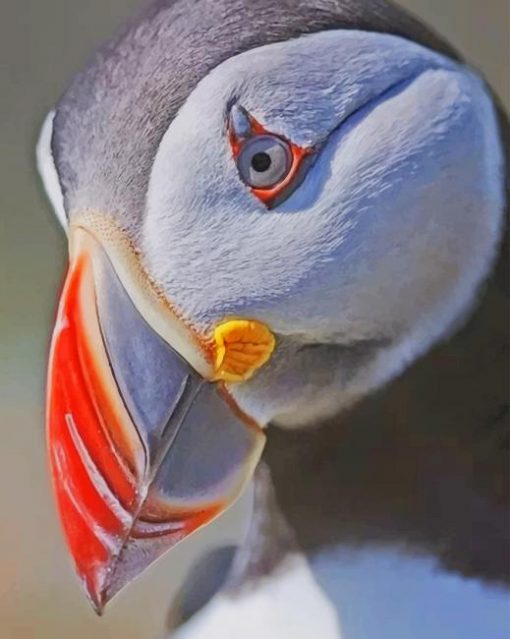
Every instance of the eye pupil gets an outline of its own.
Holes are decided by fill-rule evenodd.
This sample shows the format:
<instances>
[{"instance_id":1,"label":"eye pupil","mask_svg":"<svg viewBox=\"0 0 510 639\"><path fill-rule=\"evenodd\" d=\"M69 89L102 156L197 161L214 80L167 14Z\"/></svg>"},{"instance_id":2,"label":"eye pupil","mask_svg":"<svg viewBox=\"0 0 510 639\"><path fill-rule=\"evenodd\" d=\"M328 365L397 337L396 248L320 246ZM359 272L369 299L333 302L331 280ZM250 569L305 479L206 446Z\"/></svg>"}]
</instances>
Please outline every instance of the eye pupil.
<instances>
[{"instance_id":1,"label":"eye pupil","mask_svg":"<svg viewBox=\"0 0 510 639\"><path fill-rule=\"evenodd\" d=\"M291 152L287 144L278 137L268 134L252 136L244 143L237 158L237 164L240 175L243 180L249 187L259 189L271 189L286 177L291 167Z\"/></svg>"},{"instance_id":2,"label":"eye pupil","mask_svg":"<svg viewBox=\"0 0 510 639\"><path fill-rule=\"evenodd\" d=\"M271 158L268 153L262 152L258 152L253 155L251 162L251 167L257 172L261 173L266 171L270 168L272 163Z\"/></svg>"}]
</instances>

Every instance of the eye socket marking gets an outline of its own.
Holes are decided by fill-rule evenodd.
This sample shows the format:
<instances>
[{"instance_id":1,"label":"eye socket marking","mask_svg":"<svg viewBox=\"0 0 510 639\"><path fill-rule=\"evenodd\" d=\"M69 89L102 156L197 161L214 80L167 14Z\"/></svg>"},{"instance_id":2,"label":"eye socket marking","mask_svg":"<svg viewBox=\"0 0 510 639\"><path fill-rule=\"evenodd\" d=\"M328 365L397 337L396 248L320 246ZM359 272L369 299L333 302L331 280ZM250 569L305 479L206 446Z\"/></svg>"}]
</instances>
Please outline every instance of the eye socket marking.
<instances>
[{"instance_id":1,"label":"eye socket marking","mask_svg":"<svg viewBox=\"0 0 510 639\"><path fill-rule=\"evenodd\" d=\"M303 180L307 169L315 151L312 147L301 147L284 138L265 129L257 120L238 105L234 105L231 110L228 125L229 140L240 178L250 189L252 193L270 209L287 199Z\"/></svg>"}]
</instances>

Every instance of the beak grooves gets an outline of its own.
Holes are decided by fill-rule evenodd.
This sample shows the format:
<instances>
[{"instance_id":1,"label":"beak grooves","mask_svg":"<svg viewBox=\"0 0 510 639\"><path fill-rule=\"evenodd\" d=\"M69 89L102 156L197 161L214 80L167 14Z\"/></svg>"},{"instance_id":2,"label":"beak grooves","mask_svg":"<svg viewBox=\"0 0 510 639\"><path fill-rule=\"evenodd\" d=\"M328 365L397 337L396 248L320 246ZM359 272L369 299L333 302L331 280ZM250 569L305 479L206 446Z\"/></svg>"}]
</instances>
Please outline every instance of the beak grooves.
<instances>
[{"instance_id":1,"label":"beak grooves","mask_svg":"<svg viewBox=\"0 0 510 639\"><path fill-rule=\"evenodd\" d=\"M48 419L48 440L51 444L49 451L59 511L66 514L62 519L67 539L78 569L89 594L103 592L106 578L102 568L112 554L118 552L131 525L140 497L137 490L145 462L145 455L140 440L120 399L106 390L115 384L105 354L99 348L93 352L93 345L101 344L95 302L91 273L92 265L87 255L80 255L77 262L68 274L57 319L50 365ZM101 600L93 596L93 603L97 609L102 606ZM90 566L92 570L82 571L83 566Z\"/></svg>"},{"instance_id":2,"label":"beak grooves","mask_svg":"<svg viewBox=\"0 0 510 639\"><path fill-rule=\"evenodd\" d=\"M96 609L101 609L108 592L108 578L113 572L112 556L118 558L127 539L147 539L171 534L182 538L216 515L223 504L214 505L202 511L169 508L153 494L142 489L148 484L146 452L119 395L107 390L117 387L106 355L103 350L92 346L102 344L92 281L92 263L86 255L82 255L67 277L56 326L50 371L48 438L51 443L49 450L58 504L69 546L81 577Z\"/></svg>"},{"instance_id":3,"label":"beak grooves","mask_svg":"<svg viewBox=\"0 0 510 639\"><path fill-rule=\"evenodd\" d=\"M167 550L218 515L235 499L254 470L265 440L261 430L230 409L218 385L205 381L165 342L159 338L143 320L121 286L110 263L100 245L83 231L75 241L75 258L71 264L63 290L52 341L48 375L47 440L55 496L67 543L80 577L96 611L100 612L109 599Z\"/></svg>"}]
</instances>

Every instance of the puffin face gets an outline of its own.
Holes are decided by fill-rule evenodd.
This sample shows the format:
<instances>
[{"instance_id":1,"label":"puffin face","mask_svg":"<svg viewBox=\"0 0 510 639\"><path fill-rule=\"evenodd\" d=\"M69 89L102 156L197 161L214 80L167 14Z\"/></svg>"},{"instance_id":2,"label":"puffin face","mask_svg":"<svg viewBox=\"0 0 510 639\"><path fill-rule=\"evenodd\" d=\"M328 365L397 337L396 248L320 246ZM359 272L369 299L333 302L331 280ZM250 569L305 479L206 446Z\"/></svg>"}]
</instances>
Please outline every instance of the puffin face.
<instances>
[{"instance_id":1,"label":"puffin face","mask_svg":"<svg viewBox=\"0 0 510 639\"><path fill-rule=\"evenodd\" d=\"M470 302L480 274L493 254L502 207L499 145L492 106L479 79L454 63L419 46L389 35L341 31L317 34L248 51L221 64L197 85L163 136L152 167L144 218L139 234L147 269L195 325L208 332L226 317L256 317L276 334L280 349L252 381L231 389L240 406L264 424L272 420L296 425L335 411L359 392L355 386L376 385L393 374L412 349L424 350ZM272 203L261 197L263 190L251 188L232 149L231 130L243 115L259 124L258 138L267 134L306 154L295 172L288 168ZM244 154L253 162L257 151L248 146ZM331 390L344 385L342 398Z\"/></svg>"},{"instance_id":2,"label":"puffin face","mask_svg":"<svg viewBox=\"0 0 510 639\"><path fill-rule=\"evenodd\" d=\"M69 546L93 604L100 609L110 597L167 549L213 518L237 497L258 461L269 421L295 427L331 414L392 377L440 337L468 309L491 262L497 242L503 204L500 147L494 110L482 82L464 67L421 46L396 36L352 30L332 30L253 48L221 61L195 84L172 118L161 117L173 89L163 71L168 58L140 49L140 67L124 86L110 66L80 80L85 94L79 103L75 84L45 126L39 147L39 163L47 188L69 231L70 267L62 295L52 344L48 394L48 442L56 495Z\"/></svg>"}]
</instances>

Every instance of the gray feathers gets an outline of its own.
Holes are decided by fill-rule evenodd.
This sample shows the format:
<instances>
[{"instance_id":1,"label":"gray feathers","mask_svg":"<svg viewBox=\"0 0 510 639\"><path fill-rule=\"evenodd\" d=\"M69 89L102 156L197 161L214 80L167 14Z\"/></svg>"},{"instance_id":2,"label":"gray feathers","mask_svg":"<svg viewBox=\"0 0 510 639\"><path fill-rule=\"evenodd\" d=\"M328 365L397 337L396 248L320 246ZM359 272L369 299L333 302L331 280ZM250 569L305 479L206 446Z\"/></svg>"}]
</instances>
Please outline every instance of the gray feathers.
<instances>
[{"instance_id":1,"label":"gray feathers","mask_svg":"<svg viewBox=\"0 0 510 639\"><path fill-rule=\"evenodd\" d=\"M270 0L166 0L155 4L130 23L122 35L99 51L86 69L76 76L57 107L52 146L67 208L96 208L123 216L127 225L141 215L151 167L160 140L182 104L201 79L222 62L239 53L259 46L329 29L356 29L397 34L449 55L455 55L448 45L401 9L383 0L360 2L356 0L289 0L277 2Z\"/></svg>"}]
</instances>

